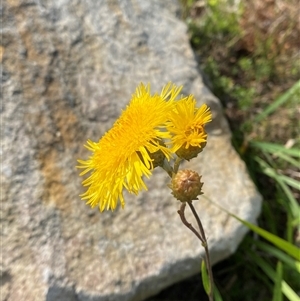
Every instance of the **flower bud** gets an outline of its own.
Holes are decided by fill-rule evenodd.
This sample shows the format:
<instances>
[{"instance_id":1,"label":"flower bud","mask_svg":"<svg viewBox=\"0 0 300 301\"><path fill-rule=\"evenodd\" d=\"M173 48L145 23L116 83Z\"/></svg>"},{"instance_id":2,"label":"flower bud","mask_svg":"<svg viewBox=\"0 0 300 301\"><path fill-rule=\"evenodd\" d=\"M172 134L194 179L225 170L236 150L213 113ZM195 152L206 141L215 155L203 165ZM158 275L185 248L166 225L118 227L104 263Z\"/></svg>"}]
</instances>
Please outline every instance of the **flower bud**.
<instances>
[{"instance_id":1,"label":"flower bud","mask_svg":"<svg viewBox=\"0 0 300 301\"><path fill-rule=\"evenodd\" d=\"M202 176L198 176L200 175L194 171L190 170L181 170L177 172L179 173L173 175L171 183L169 186L172 190L172 193L176 199L180 200L182 202L188 202L197 199L197 196L203 194L201 191L203 185L204 184L200 182Z\"/></svg>"},{"instance_id":2,"label":"flower bud","mask_svg":"<svg viewBox=\"0 0 300 301\"><path fill-rule=\"evenodd\" d=\"M154 161L152 161L153 165L153 169L154 168L158 166L163 166L164 161L166 157L164 153L160 150L157 151L153 153L149 153L150 158ZM159 141L159 144L165 146L165 144L161 141Z\"/></svg>"},{"instance_id":3,"label":"flower bud","mask_svg":"<svg viewBox=\"0 0 300 301\"><path fill-rule=\"evenodd\" d=\"M188 160L193 159L191 158L197 157L198 154L203 151L203 149L206 145L206 141L199 144L201 145L198 146L192 146L190 145L187 149L185 145L181 146L176 152L177 156L183 159Z\"/></svg>"},{"instance_id":4,"label":"flower bud","mask_svg":"<svg viewBox=\"0 0 300 301\"><path fill-rule=\"evenodd\" d=\"M162 167L164 163L164 161L166 157L162 150L161 151L160 149L155 152L153 152L151 153L148 149L147 151L149 155L149 156L152 161L151 170L153 167L153 169L158 166L160 166ZM163 140L159 139L157 139L158 144L161 146L166 146ZM144 163L144 159L140 152L137 152L138 155L141 161Z\"/></svg>"}]
</instances>

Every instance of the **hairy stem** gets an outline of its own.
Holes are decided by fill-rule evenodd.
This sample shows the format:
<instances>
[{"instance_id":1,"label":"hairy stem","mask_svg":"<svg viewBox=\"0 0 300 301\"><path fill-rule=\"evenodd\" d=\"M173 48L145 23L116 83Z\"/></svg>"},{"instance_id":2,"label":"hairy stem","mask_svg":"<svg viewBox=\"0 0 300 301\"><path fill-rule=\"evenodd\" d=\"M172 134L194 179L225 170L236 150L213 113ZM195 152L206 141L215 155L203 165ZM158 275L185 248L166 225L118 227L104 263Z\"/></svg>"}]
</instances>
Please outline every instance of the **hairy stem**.
<instances>
[{"instance_id":1,"label":"hairy stem","mask_svg":"<svg viewBox=\"0 0 300 301\"><path fill-rule=\"evenodd\" d=\"M180 208L181 209L177 211L181 219L182 223L194 233L202 243L203 244L205 243L200 235L190 223L188 223L185 217L184 212L186 204L187 203L182 203Z\"/></svg>"},{"instance_id":2,"label":"hairy stem","mask_svg":"<svg viewBox=\"0 0 300 301\"><path fill-rule=\"evenodd\" d=\"M193 206L192 202L188 202L188 204L198 224L199 229L201 234L201 239L200 239L205 250L205 253L206 265L210 281L210 285L209 300L212 301L213 299L213 285L214 285L212 269L210 261L210 257L208 247L207 241L203 226L199 217L196 211L194 206Z\"/></svg>"},{"instance_id":3,"label":"hairy stem","mask_svg":"<svg viewBox=\"0 0 300 301\"><path fill-rule=\"evenodd\" d=\"M192 202L188 202L188 204L196 220L199 227L200 233L186 220L184 212L185 211L186 203L182 203L180 208L181 209L177 211L181 219L182 223L194 233L201 242L201 243L205 250L205 261L208 274L210 280L209 301L213 301L213 282L214 284L213 277L212 269L211 267L208 246L205 234L204 229L201 222L199 217L193 205L192 206Z\"/></svg>"},{"instance_id":4,"label":"hairy stem","mask_svg":"<svg viewBox=\"0 0 300 301\"><path fill-rule=\"evenodd\" d=\"M178 157L177 157L174 164L174 173L176 174L178 171L180 164L182 161L182 159Z\"/></svg>"},{"instance_id":5,"label":"hairy stem","mask_svg":"<svg viewBox=\"0 0 300 301\"><path fill-rule=\"evenodd\" d=\"M174 171L169 162L165 159L162 167L168 174L170 177L171 179Z\"/></svg>"}]
</instances>

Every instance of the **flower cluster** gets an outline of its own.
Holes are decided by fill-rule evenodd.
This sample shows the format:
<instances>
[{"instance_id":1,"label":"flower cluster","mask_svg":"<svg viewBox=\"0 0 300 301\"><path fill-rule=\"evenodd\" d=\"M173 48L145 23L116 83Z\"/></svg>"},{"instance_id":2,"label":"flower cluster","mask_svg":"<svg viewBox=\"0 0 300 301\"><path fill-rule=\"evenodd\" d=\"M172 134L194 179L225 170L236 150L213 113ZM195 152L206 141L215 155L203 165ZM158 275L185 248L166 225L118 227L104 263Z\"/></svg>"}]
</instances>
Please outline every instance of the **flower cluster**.
<instances>
[{"instance_id":1,"label":"flower cluster","mask_svg":"<svg viewBox=\"0 0 300 301\"><path fill-rule=\"evenodd\" d=\"M92 153L88 160L78 160L79 164L78 168L84 169L80 175L90 174L82 183L89 188L80 196L92 207L99 206L100 211L107 209L115 210L119 200L123 208L125 204L123 190L136 194L143 189L147 189L142 176L149 177L156 166L163 166L164 161L168 161L176 155L181 158L188 160L196 156L206 144L207 135L204 129L204 125L211 121L211 112L207 106L203 104L200 108L196 108L196 102L193 96L177 98L182 88L169 83L162 89L161 93L150 94L150 85L140 84L133 95L129 104L110 130L97 142L88 140L86 146Z\"/></svg>"}]
</instances>

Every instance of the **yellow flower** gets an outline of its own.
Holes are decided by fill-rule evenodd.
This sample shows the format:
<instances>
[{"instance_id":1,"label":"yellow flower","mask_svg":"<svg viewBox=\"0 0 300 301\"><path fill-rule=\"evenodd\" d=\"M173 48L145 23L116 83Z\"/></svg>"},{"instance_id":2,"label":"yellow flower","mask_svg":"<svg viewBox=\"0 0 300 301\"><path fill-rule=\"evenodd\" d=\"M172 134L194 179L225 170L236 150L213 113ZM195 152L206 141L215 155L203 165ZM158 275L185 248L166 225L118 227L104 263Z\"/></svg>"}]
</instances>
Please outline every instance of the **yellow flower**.
<instances>
[{"instance_id":1,"label":"yellow flower","mask_svg":"<svg viewBox=\"0 0 300 301\"><path fill-rule=\"evenodd\" d=\"M207 135L204 129L204 125L212 120L212 116L209 108L205 103L199 108L196 107L196 102L193 95L187 97L180 100L175 103L175 107L170 114L168 123L167 124L167 129L172 136L171 141L171 151L175 153L181 157L188 160L196 156L203 148L206 145Z\"/></svg>"},{"instance_id":2,"label":"yellow flower","mask_svg":"<svg viewBox=\"0 0 300 301\"><path fill-rule=\"evenodd\" d=\"M153 168L153 164L151 154L161 150L166 158L170 160L171 152L163 143L159 143L163 139L170 139L170 134L164 129L168 114L172 109L176 97L182 89L170 83L163 88L161 95L150 95L150 85L145 86L140 84L133 95L130 103L110 130L97 143L88 139L86 147L93 153L88 160L77 160L81 165L77 167L85 170L80 175L91 172L90 176L82 182L84 186L88 186L87 191L80 196L92 207L99 206L100 211L107 209L115 210L119 199L123 208L125 204L123 193L123 188L127 189L131 193L137 194L141 190L147 188L142 178L144 175L149 177Z\"/></svg>"}]
</instances>

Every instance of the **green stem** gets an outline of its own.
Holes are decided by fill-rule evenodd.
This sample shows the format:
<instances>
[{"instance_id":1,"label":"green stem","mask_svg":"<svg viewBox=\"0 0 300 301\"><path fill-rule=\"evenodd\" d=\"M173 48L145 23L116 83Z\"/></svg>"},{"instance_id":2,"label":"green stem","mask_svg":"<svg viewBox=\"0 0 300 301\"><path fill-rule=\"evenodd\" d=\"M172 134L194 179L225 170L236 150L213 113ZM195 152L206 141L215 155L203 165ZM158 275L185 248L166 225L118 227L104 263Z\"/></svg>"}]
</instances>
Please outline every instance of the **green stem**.
<instances>
[{"instance_id":1,"label":"green stem","mask_svg":"<svg viewBox=\"0 0 300 301\"><path fill-rule=\"evenodd\" d=\"M170 177L171 179L174 171L173 170L173 169L170 164L167 160L164 160L164 162L162 168L167 172Z\"/></svg>"},{"instance_id":2,"label":"green stem","mask_svg":"<svg viewBox=\"0 0 300 301\"><path fill-rule=\"evenodd\" d=\"M180 164L182 161L182 159L178 157L177 157L174 164L174 173L176 174L178 171Z\"/></svg>"}]
</instances>

